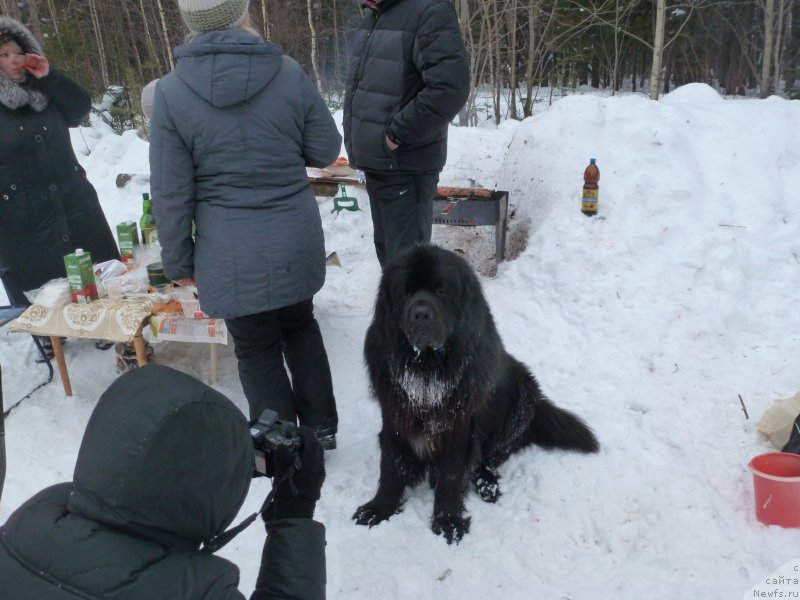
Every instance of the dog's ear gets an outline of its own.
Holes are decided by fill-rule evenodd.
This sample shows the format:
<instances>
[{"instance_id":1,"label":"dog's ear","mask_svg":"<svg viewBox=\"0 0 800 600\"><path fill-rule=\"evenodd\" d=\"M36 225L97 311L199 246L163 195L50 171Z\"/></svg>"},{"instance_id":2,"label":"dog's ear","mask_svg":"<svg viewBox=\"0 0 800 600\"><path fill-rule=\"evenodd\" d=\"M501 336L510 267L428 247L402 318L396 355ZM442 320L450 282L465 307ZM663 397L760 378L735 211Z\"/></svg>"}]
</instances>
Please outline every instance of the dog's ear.
<instances>
[{"instance_id":1,"label":"dog's ear","mask_svg":"<svg viewBox=\"0 0 800 600\"><path fill-rule=\"evenodd\" d=\"M461 257L453 254L454 261L449 271L451 284L454 288L453 293L454 297L451 301L456 303L459 308L458 318L461 323L471 323L470 330L474 327L482 328L485 320L493 321L488 303L484 295L481 283L470 264ZM466 329L458 327L460 331Z\"/></svg>"},{"instance_id":2,"label":"dog's ear","mask_svg":"<svg viewBox=\"0 0 800 600\"><path fill-rule=\"evenodd\" d=\"M379 284L374 309L374 321L380 329L381 333L387 341L400 336L399 331L399 322L395 311L397 300L394 298L396 285L395 281L399 274L397 268L389 265L384 271Z\"/></svg>"}]
</instances>

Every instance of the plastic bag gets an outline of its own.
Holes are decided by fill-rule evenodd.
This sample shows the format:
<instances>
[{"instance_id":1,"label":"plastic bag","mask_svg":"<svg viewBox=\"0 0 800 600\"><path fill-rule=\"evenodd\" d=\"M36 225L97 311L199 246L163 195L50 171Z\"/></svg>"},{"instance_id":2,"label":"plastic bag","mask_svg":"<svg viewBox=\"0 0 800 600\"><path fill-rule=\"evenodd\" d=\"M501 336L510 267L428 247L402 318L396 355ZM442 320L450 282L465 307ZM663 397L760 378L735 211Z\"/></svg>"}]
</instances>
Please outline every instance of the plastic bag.
<instances>
[{"instance_id":1,"label":"plastic bag","mask_svg":"<svg viewBox=\"0 0 800 600\"><path fill-rule=\"evenodd\" d=\"M791 398L777 400L763 415L758 424L757 429L768 438L773 445L779 450L783 449L787 443L794 427L794 423L800 413L800 391Z\"/></svg>"},{"instance_id":2,"label":"plastic bag","mask_svg":"<svg viewBox=\"0 0 800 600\"><path fill-rule=\"evenodd\" d=\"M30 302L47 308L52 309L68 304L72 301L68 278L59 278L48 281L40 288L30 291L23 292Z\"/></svg>"},{"instance_id":3,"label":"plastic bag","mask_svg":"<svg viewBox=\"0 0 800 600\"><path fill-rule=\"evenodd\" d=\"M120 261L116 260L112 260L94 264L93 269L95 274L96 280L102 281L123 275L127 270L126 265Z\"/></svg>"}]
</instances>

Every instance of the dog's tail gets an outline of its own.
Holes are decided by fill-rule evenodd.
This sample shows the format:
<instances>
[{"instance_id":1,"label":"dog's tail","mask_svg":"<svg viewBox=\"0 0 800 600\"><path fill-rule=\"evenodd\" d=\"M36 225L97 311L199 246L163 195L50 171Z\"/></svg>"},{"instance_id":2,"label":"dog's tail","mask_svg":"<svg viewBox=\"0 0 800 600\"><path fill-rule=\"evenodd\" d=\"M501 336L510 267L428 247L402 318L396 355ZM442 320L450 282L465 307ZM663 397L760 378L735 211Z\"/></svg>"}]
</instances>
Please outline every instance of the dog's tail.
<instances>
[{"instance_id":1,"label":"dog's tail","mask_svg":"<svg viewBox=\"0 0 800 600\"><path fill-rule=\"evenodd\" d=\"M538 399L533 420L529 426L528 433L530 442L546 448L556 448L590 453L597 452L600 446L596 436L583 420L574 414L555 405L548 399L542 395Z\"/></svg>"}]
</instances>

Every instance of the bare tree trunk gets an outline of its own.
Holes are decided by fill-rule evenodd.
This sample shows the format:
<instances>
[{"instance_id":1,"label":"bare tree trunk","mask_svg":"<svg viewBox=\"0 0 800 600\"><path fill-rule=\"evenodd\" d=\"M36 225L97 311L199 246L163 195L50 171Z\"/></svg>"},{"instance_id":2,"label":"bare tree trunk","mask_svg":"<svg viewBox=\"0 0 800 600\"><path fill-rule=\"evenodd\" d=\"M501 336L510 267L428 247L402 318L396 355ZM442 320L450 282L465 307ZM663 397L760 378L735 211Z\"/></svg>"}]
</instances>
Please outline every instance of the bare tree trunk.
<instances>
[{"instance_id":1,"label":"bare tree trunk","mask_svg":"<svg viewBox=\"0 0 800 600\"><path fill-rule=\"evenodd\" d=\"M772 73L772 59L773 47L775 36L775 9L774 0L766 0L764 8L764 49L761 74L760 91L760 97L765 98L772 93L773 88Z\"/></svg>"},{"instance_id":2,"label":"bare tree trunk","mask_svg":"<svg viewBox=\"0 0 800 600\"><path fill-rule=\"evenodd\" d=\"M666 16L666 0L657 0L655 34L653 48L653 61L650 80L650 99L657 100L659 96L659 88L661 72L661 65L663 56L664 44L665 14Z\"/></svg>"},{"instance_id":3,"label":"bare tree trunk","mask_svg":"<svg viewBox=\"0 0 800 600\"><path fill-rule=\"evenodd\" d=\"M506 17L508 33L508 47L509 77L510 98L509 101L509 117L514 120L518 120L516 103L517 93L517 62L516 58L517 28L517 4L518 0L510 0L510 6L506 13Z\"/></svg>"},{"instance_id":4,"label":"bare tree trunk","mask_svg":"<svg viewBox=\"0 0 800 600\"><path fill-rule=\"evenodd\" d=\"M786 8L786 0L779 0L776 30L776 34L775 49L773 63L773 90L776 83L780 81L782 68L781 67L783 59L783 51L785 47L784 22L785 17L789 16L792 12ZM791 8L792 0L789 0L789 4ZM788 25L791 26L791 20Z\"/></svg>"},{"instance_id":5,"label":"bare tree trunk","mask_svg":"<svg viewBox=\"0 0 800 600\"><path fill-rule=\"evenodd\" d=\"M104 88L109 88L109 80L106 60L107 60L102 34L101 28L95 3L95 0L89 0L90 12L96 39L101 71L101 78Z\"/></svg>"},{"instance_id":6,"label":"bare tree trunk","mask_svg":"<svg viewBox=\"0 0 800 600\"><path fill-rule=\"evenodd\" d=\"M620 14L619 0L617 0L616 3L614 30L614 53L612 71L613 84L612 85L612 97L621 88L621 78L619 74L620 46L619 32L620 30L619 22Z\"/></svg>"},{"instance_id":7,"label":"bare tree trunk","mask_svg":"<svg viewBox=\"0 0 800 600\"><path fill-rule=\"evenodd\" d=\"M40 41L40 43L44 44L44 39L41 31L39 13L39 0L28 0L28 6L30 21L30 25L32 32L36 39Z\"/></svg>"},{"instance_id":8,"label":"bare tree trunk","mask_svg":"<svg viewBox=\"0 0 800 600\"><path fill-rule=\"evenodd\" d=\"M21 14L17 0L3 0L3 14L15 19L16 20L21 20Z\"/></svg>"},{"instance_id":9,"label":"bare tree trunk","mask_svg":"<svg viewBox=\"0 0 800 600\"><path fill-rule=\"evenodd\" d=\"M334 72L337 83L342 81L340 59L338 17L337 0L333 0L332 4L333 12L333 32L334 54Z\"/></svg>"},{"instance_id":10,"label":"bare tree trunk","mask_svg":"<svg viewBox=\"0 0 800 600\"><path fill-rule=\"evenodd\" d=\"M158 55L154 45L150 31L148 19L144 7L143 0L139 0L139 3L145 38L149 52L149 59L153 61L158 61Z\"/></svg>"},{"instance_id":11,"label":"bare tree trunk","mask_svg":"<svg viewBox=\"0 0 800 600\"><path fill-rule=\"evenodd\" d=\"M317 89L321 91L322 87L317 64L317 36L315 27L313 21L312 0L307 0L307 6L308 22L311 35L311 61Z\"/></svg>"},{"instance_id":12,"label":"bare tree trunk","mask_svg":"<svg viewBox=\"0 0 800 600\"><path fill-rule=\"evenodd\" d=\"M539 5L538 1L529 1L527 9L528 13L528 31L529 35L526 72L526 96L523 105L523 117L527 117L532 116L533 91L534 83L534 63L536 59L536 50L538 43L536 33L536 22L538 18Z\"/></svg>"},{"instance_id":13,"label":"bare tree trunk","mask_svg":"<svg viewBox=\"0 0 800 600\"><path fill-rule=\"evenodd\" d=\"M172 49L169 38L165 15L162 4L162 0L157 0L157 4L162 28L164 42L170 71L174 69L174 62L172 53Z\"/></svg>"},{"instance_id":14,"label":"bare tree trunk","mask_svg":"<svg viewBox=\"0 0 800 600\"><path fill-rule=\"evenodd\" d=\"M263 30L265 39L270 39L271 35L271 26L268 12L267 7L267 0L262 0L262 14Z\"/></svg>"},{"instance_id":15,"label":"bare tree trunk","mask_svg":"<svg viewBox=\"0 0 800 600\"><path fill-rule=\"evenodd\" d=\"M500 103L502 96L502 66L500 44L500 29L499 25L500 21L498 7L498 0L493 0L492 4L494 25L492 29L492 33L489 41L493 50L492 55L493 55L494 67L493 71L494 75L494 104L495 124L501 123L501 112Z\"/></svg>"},{"instance_id":16,"label":"bare tree trunk","mask_svg":"<svg viewBox=\"0 0 800 600\"><path fill-rule=\"evenodd\" d=\"M58 18L55 7L52 0L47 0L51 18L53 23L54 30L56 35L59 40L59 45L61 42L61 36L58 23Z\"/></svg>"},{"instance_id":17,"label":"bare tree trunk","mask_svg":"<svg viewBox=\"0 0 800 600\"><path fill-rule=\"evenodd\" d=\"M132 51L134 55L138 76L141 83L144 78L142 63L137 44L133 41L130 45L132 46ZM124 7L124 11L129 32L135 31L128 6L128 0L121 0Z\"/></svg>"}]
</instances>

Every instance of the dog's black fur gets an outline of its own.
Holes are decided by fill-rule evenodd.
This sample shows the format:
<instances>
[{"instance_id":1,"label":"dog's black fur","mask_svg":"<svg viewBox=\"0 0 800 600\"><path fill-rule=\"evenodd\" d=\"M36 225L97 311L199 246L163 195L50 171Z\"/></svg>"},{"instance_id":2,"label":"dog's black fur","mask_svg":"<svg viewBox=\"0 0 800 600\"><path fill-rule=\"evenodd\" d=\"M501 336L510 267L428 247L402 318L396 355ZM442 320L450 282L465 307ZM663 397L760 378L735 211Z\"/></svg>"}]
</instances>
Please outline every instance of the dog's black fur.
<instances>
[{"instance_id":1,"label":"dog's black fur","mask_svg":"<svg viewBox=\"0 0 800 600\"><path fill-rule=\"evenodd\" d=\"M358 508L353 517L358 524L373 526L401 511L405 488L420 483L426 473L435 492L432 529L450 543L459 541L469 530L470 518L465 515L464 498L471 479L483 501L494 502L500 497L497 468L514 452L534 443L544 447L595 453L600 447L592 431L578 417L550 403L527 368L505 351L477 278L464 259L439 247L422 245L404 253L386 266L379 287L373 320L367 332L364 351L372 390L382 410L380 481L374 499Z\"/></svg>"}]
</instances>

